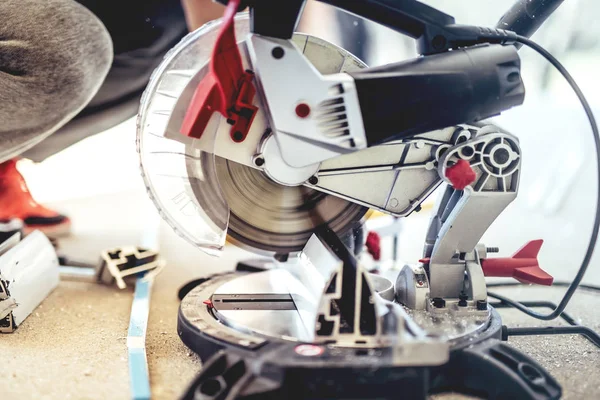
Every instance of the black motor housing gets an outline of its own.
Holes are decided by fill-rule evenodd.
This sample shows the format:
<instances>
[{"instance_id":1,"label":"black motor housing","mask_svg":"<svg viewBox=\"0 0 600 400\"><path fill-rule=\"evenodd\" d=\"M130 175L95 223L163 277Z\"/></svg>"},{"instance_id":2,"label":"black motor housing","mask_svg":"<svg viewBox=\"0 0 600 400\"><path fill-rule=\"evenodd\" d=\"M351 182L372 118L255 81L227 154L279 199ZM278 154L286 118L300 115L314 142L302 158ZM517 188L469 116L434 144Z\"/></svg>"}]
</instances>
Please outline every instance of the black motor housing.
<instances>
[{"instance_id":1,"label":"black motor housing","mask_svg":"<svg viewBox=\"0 0 600 400\"><path fill-rule=\"evenodd\" d=\"M472 123L499 114L503 111L523 103L525 91L520 72L520 59L515 47L496 44L483 44L438 54L420 57L412 60L351 72L356 84L364 126L369 146L388 140L398 139L462 123Z\"/></svg>"}]
</instances>

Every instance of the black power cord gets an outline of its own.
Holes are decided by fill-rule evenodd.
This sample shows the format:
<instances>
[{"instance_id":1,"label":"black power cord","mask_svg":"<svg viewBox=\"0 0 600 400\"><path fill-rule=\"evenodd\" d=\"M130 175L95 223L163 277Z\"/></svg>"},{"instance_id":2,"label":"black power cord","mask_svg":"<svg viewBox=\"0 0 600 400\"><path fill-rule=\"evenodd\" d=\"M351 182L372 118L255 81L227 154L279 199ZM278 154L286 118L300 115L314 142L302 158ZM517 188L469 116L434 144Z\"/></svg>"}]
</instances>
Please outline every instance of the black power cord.
<instances>
[{"instance_id":1,"label":"black power cord","mask_svg":"<svg viewBox=\"0 0 600 400\"><path fill-rule=\"evenodd\" d=\"M586 252L584 258L574 279L569 285L565 294L556 308L550 314L543 314L535 311L521 303L502 296L493 296L528 315L534 318L542 320L552 320L560 316L565 309L582 280L589 266L593 254L600 229L600 183L598 189L594 221L592 231ZM596 159L598 175L600 179L600 135L597 124L590 106L584 95L573 78L563 65L553 56L546 50L538 44L523 36L505 32L500 34L493 33L489 36L482 39L494 42L500 41L505 42L508 36L513 40L529 47L541 55L551 63L563 76L575 92L584 109L590 124L592 130L596 152Z\"/></svg>"},{"instance_id":2,"label":"black power cord","mask_svg":"<svg viewBox=\"0 0 600 400\"><path fill-rule=\"evenodd\" d=\"M546 327L529 327L507 328L506 331L506 336L526 336L549 335L563 335L578 334L584 337L597 347L600 348L600 335L588 327L577 325L572 326Z\"/></svg>"},{"instance_id":3,"label":"black power cord","mask_svg":"<svg viewBox=\"0 0 600 400\"><path fill-rule=\"evenodd\" d=\"M501 287L524 286L528 286L530 285L519 282L494 282L490 283L486 283L486 287L490 288L491 287ZM587 290L591 291L600 292L600 286L585 284L579 284L578 288ZM569 287L572 282L562 281L556 281L552 283L552 287Z\"/></svg>"},{"instance_id":4,"label":"black power cord","mask_svg":"<svg viewBox=\"0 0 600 400\"><path fill-rule=\"evenodd\" d=\"M494 292L488 292L488 297L500 300L500 305L514 307L515 301ZM526 307L545 307L553 309L557 309L559 307L549 302L519 302L522 305ZM502 287L525 286L525 284L518 282L495 282L495 283L486 283L487 288L494 287ZM600 292L600 286L584 284L579 284L577 288L596 292ZM572 282L561 281L557 282L553 282L552 286L557 287L571 287ZM563 318L572 325L573 325L569 320L573 319L563 310L560 315ZM532 304L536 303L536 305Z\"/></svg>"},{"instance_id":5,"label":"black power cord","mask_svg":"<svg viewBox=\"0 0 600 400\"><path fill-rule=\"evenodd\" d=\"M592 329L588 327L580 325L576 320L564 310L559 317L572 326L566 327L559 326L525 327L512 328L504 326L502 339L507 341L510 336L552 335L580 334L600 349L600 335ZM513 301L505 297L488 291L488 296L501 301L488 304L497 309L504 308L512 308ZM549 301L522 301L521 304L530 308L548 308L553 310L557 308L557 305ZM493 283L488 283L486 287L506 287L525 286L525 284L518 282L495 282ZM577 288L597 293L600 293L600 286L581 284ZM566 287L570 286L571 282L560 281L553 283L553 286Z\"/></svg>"},{"instance_id":6,"label":"black power cord","mask_svg":"<svg viewBox=\"0 0 600 400\"><path fill-rule=\"evenodd\" d=\"M507 340L511 336L551 335L556 335L579 334L583 336L597 347L600 348L600 335L589 327L581 325L565 311L559 316L571 327L555 326L549 326L525 327L511 328L504 325L502 329L502 340ZM540 308L539 307L554 309L557 307L554 303L547 301L524 301L520 303L528 307ZM506 308L512 308L511 304L507 304L502 301L488 303L493 307L497 309ZM593 287L592 291L600 291L600 287ZM490 297L499 298L497 297L505 298L497 295L490 295ZM496 284L495 286L516 286L510 285Z\"/></svg>"}]
</instances>

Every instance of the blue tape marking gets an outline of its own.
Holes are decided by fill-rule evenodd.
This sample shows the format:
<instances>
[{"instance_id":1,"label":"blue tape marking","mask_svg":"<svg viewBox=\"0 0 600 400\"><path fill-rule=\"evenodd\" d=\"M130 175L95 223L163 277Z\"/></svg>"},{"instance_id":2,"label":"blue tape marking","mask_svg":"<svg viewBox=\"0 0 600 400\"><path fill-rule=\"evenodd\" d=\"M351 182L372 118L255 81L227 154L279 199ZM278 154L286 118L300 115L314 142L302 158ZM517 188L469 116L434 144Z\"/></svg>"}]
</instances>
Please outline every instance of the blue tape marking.
<instances>
[{"instance_id":1,"label":"blue tape marking","mask_svg":"<svg viewBox=\"0 0 600 400\"><path fill-rule=\"evenodd\" d=\"M129 349L129 368L131 391L131 398L134 400L148 400L151 398L151 394L149 380L149 375L147 367L146 353L145 349L131 348L133 349Z\"/></svg>"},{"instance_id":2,"label":"blue tape marking","mask_svg":"<svg viewBox=\"0 0 600 400\"><path fill-rule=\"evenodd\" d=\"M128 337L141 337L145 338L148 319L149 305L149 295L150 283L142 278L144 277L139 277L136 281L134 296L131 312L129 328L128 333Z\"/></svg>"},{"instance_id":3,"label":"blue tape marking","mask_svg":"<svg viewBox=\"0 0 600 400\"><path fill-rule=\"evenodd\" d=\"M135 290L131 313L128 335L128 351L130 380L131 398L134 400L149 400L151 396L150 384L145 345L146 333L148 318L151 282L143 279L145 277L139 276L136 282Z\"/></svg>"}]
</instances>

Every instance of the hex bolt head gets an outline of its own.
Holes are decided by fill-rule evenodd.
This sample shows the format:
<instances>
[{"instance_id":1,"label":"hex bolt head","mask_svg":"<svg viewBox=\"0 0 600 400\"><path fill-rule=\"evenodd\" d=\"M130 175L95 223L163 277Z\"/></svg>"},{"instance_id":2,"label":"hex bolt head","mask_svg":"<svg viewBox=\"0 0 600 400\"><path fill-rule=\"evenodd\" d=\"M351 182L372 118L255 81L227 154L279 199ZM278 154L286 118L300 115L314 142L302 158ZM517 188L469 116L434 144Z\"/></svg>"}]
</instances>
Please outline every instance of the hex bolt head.
<instances>
[{"instance_id":1,"label":"hex bolt head","mask_svg":"<svg viewBox=\"0 0 600 400\"><path fill-rule=\"evenodd\" d=\"M477 300L476 305L478 310L482 311L487 310L487 301L483 300Z\"/></svg>"},{"instance_id":2,"label":"hex bolt head","mask_svg":"<svg viewBox=\"0 0 600 400\"><path fill-rule=\"evenodd\" d=\"M446 304L445 300L443 298L437 297L432 299L432 303L435 308L444 308Z\"/></svg>"},{"instance_id":3,"label":"hex bolt head","mask_svg":"<svg viewBox=\"0 0 600 400\"><path fill-rule=\"evenodd\" d=\"M459 300L458 305L460 307L466 307L467 305L467 301L468 297L466 293L462 292L461 292L459 296Z\"/></svg>"}]
</instances>

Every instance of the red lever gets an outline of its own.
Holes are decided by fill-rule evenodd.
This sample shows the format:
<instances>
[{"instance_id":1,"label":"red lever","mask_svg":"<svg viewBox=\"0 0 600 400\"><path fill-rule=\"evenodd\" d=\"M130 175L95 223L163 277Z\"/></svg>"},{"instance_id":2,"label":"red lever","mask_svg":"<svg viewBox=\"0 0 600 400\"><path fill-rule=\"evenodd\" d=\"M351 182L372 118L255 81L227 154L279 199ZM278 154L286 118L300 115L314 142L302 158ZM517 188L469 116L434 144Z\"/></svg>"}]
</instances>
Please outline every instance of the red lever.
<instances>
[{"instance_id":1,"label":"red lever","mask_svg":"<svg viewBox=\"0 0 600 400\"><path fill-rule=\"evenodd\" d=\"M446 168L446 177L451 183L454 188L458 190L463 190L467 186L474 182L476 178L476 174L471 167L469 162L461 159L457 163L450 167Z\"/></svg>"},{"instance_id":2,"label":"red lever","mask_svg":"<svg viewBox=\"0 0 600 400\"><path fill-rule=\"evenodd\" d=\"M372 231L368 233L365 244L368 252L372 256L374 260L379 261L381 257L381 239L379 235L375 232Z\"/></svg>"},{"instance_id":3,"label":"red lever","mask_svg":"<svg viewBox=\"0 0 600 400\"><path fill-rule=\"evenodd\" d=\"M218 112L224 116L232 126L230 134L234 141L239 142L244 141L258 108L251 104L257 91L252 82L253 76L252 72L244 70L235 35L234 18L241 0L229 0L223 19L223 23L214 47L212 53L208 74L203 78L196 89L183 121L180 133L190 137L197 138L201 137L213 113Z\"/></svg>"},{"instance_id":4,"label":"red lever","mask_svg":"<svg viewBox=\"0 0 600 400\"><path fill-rule=\"evenodd\" d=\"M519 281L524 283L545 285L550 286L553 281L553 277L541 269L538 262L537 257L544 240L539 239L528 242L510 258L495 258L485 259L481 261L483 272L485 276L496 277L512 277Z\"/></svg>"}]
</instances>

